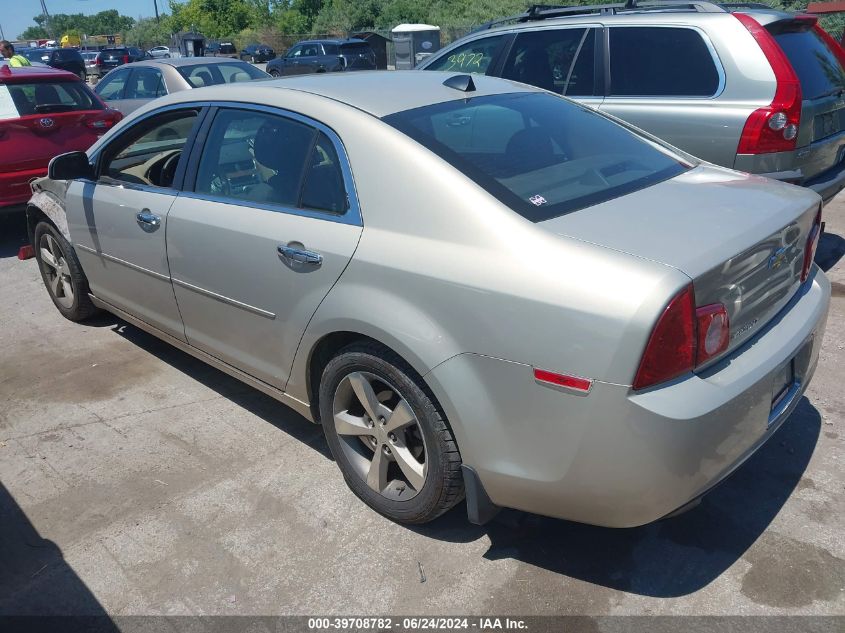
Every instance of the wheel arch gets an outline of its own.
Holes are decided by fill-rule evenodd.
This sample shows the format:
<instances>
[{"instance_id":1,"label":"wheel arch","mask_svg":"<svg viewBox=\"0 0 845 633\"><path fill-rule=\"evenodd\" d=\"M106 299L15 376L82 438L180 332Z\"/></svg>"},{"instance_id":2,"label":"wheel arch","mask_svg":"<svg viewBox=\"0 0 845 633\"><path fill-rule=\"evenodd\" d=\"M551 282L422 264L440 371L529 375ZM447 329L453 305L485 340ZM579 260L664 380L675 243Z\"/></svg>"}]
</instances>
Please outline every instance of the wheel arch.
<instances>
[{"instance_id":1,"label":"wheel arch","mask_svg":"<svg viewBox=\"0 0 845 633\"><path fill-rule=\"evenodd\" d=\"M380 346L397 356L417 374L421 381L422 385L439 408L443 410L436 396L424 378L428 370L420 359L408 349L390 336L366 334L361 331L348 329L330 332L322 336L311 345L306 358L305 373L305 390L314 421L319 423L319 388L320 378L327 363L342 349L354 343L372 343Z\"/></svg>"},{"instance_id":2,"label":"wheel arch","mask_svg":"<svg viewBox=\"0 0 845 633\"><path fill-rule=\"evenodd\" d=\"M72 244L64 205L56 195L46 191L37 191L29 201L26 208L27 232L31 244L33 241L35 227L41 219L46 219L52 223L68 242Z\"/></svg>"}]
</instances>

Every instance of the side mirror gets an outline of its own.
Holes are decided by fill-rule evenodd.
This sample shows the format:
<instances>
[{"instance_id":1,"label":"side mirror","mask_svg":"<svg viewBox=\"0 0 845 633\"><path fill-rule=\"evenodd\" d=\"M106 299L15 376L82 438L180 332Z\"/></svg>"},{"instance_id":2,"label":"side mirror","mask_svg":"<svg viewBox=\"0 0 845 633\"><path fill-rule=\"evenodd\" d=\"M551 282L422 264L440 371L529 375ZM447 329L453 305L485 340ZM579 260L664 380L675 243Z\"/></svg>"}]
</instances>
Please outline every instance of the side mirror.
<instances>
[{"instance_id":1,"label":"side mirror","mask_svg":"<svg viewBox=\"0 0 845 633\"><path fill-rule=\"evenodd\" d=\"M85 152L77 151L65 153L55 157L49 162L48 169L48 177L53 180L95 179L94 169L91 165Z\"/></svg>"}]
</instances>

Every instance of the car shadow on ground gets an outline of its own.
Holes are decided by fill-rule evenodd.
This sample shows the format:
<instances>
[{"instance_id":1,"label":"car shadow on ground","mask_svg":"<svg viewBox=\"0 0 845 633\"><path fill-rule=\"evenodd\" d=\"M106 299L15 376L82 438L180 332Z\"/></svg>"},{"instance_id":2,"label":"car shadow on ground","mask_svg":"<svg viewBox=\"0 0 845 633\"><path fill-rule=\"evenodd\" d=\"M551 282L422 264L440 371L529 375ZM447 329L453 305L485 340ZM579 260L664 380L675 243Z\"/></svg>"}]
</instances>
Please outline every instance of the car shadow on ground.
<instances>
[{"instance_id":1,"label":"car shadow on ground","mask_svg":"<svg viewBox=\"0 0 845 633\"><path fill-rule=\"evenodd\" d=\"M38 623L27 620L17 620L14 616L75 615L92 617L88 624L94 625L97 631L117 633L118 629L107 615L105 610L82 580L66 562L60 548L52 541L42 538L7 489L0 482L0 582L0 628L10 631L39 629ZM71 622L64 622L64 626L54 630L66 629Z\"/></svg>"},{"instance_id":2,"label":"car shadow on ground","mask_svg":"<svg viewBox=\"0 0 845 633\"><path fill-rule=\"evenodd\" d=\"M821 416L805 397L793 414L766 444L730 477L706 496L700 505L684 514L637 528L625 529L603 528L506 510L483 528L467 525L462 506L434 524L414 529L430 537L460 541L476 539L486 532L492 543L484 557L493 560L511 558L560 574L617 590L652 597L679 597L698 591L720 576L761 536L800 482L815 448L821 429Z\"/></svg>"},{"instance_id":3,"label":"car shadow on ground","mask_svg":"<svg viewBox=\"0 0 845 633\"><path fill-rule=\"evenodd\" d=\"M291 408L281 404L273 398L253 388L136 327L126 323L111 314L103 313L82 324L97 327L111 326L116 333L176 369L185 374L296 439L310 446L327 459L332 459L331 453L324 439L321 426L311 423Z\"/></svg>"},{"instance_id":4,"label":"car shadow on ground","mask_svg":"<svg viewBox=\"0 0 845 633\"><path fill-rule=\"evenodd\" d=\"M699 506L682 515L633 529L602 528L508 510L483 527L468 524L464 503L431 524L408 528L428 538L460 543L474 541L486 534L492 542L484 557L493 560L510 558L560 574L617 590L653 597L678 597L698 591L720 576L760 537L801 481L817 442L822 424L819 412L803 397L797 409L769 441L730 477L706 496ZM101 320L112 323L115 332L182 372L322 454L327 460L332 458L319 426L313 425L291 409L214 368L140 330L108 315Z\"/></svg>"},{"instance_id":5,"label":"car shadow on ground","mask_svg":"<svg viewBox=\"0 0 845 633\"><path fill-rule=\"evenodd\" d=\"M20 247L28 244L28 239L26 227L26 219L23 211L17 211L12 213L0 214L0 258L16 257Z\"/></svg>"},{"instance_id":6,"label":"car shadow on ground","mask_svg":"<svg viewBox=\"0 0 845 633\"><path fill-rule=\"evenodd\" d=\"M837 234L825 232L820 237L815 258L815 261L825 272L834 267L845 254L845 239Z\"/></svg>"}]
</instances>

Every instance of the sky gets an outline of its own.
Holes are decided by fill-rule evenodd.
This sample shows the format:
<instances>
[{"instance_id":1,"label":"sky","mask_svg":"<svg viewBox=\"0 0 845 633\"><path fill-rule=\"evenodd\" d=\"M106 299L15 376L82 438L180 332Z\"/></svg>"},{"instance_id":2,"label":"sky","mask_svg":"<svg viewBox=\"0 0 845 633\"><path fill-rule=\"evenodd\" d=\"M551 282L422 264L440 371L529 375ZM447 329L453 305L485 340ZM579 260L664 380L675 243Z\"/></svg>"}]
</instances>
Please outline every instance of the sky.
<instances>
[{"instance_id":1,"label":"sky","mask_svg":"<svg viewBox=\"0 0 845 633\"><path fill-rule=\"evenodd\" d=\"M134 18L143 17L150 17L155 15L153 0L45 0L48 12L52 14L57 13L72 14L76 13L95 14L103 10L116 9L120 13ZM13 40L28 27L35 24L31 18L41 13L41 7L40 0L0 0L0 26L6 39ZM167 0L157 0L160 13L167 8L168 4Z\"/></svg>"}]
</instances>

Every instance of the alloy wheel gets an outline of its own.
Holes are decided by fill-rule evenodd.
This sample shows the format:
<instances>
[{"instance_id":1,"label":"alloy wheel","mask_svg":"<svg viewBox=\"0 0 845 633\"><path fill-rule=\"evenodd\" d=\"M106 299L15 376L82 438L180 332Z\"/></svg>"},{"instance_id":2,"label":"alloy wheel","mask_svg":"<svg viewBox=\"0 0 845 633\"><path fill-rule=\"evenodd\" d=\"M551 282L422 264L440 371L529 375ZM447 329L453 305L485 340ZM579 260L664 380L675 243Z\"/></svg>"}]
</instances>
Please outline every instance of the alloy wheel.
<instances>
[{"instance_id":1,"label":"alloy wheel","mask_svg":"<svg viewBox=\"0 0 845 633\"><path fill-rule=\"evenodd\" d=\"M396 388L383 379L369 372L357 371L346 375L338 385L333 401L334 426L344 454L354 470L372 490L393 501L405 501L417 495L424 486L427 476L427 450L418 419L407 401Z\"/></svg>"},{"instance_id":2,"label":"alloy wheel","mask_svg":"<svg viewBox=\"0 0 845 633\"><path fill-rule=\"evenodd\" d=\"M75 297L71 280L71 272L63 252L59 244L48 232L41 236L39 243L40 258L50 291L60 305L68 309L72 308Z\"/></svg>"}]
</instances>

